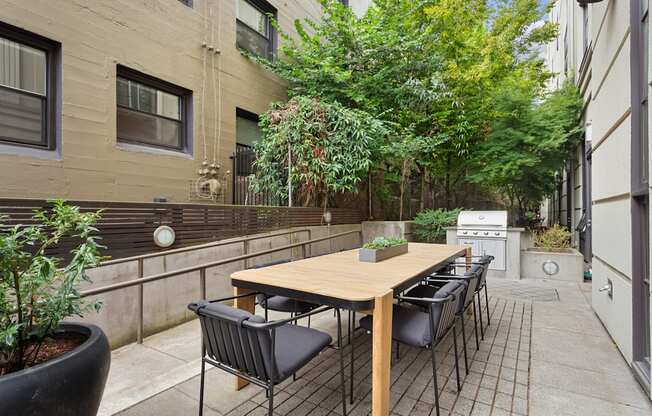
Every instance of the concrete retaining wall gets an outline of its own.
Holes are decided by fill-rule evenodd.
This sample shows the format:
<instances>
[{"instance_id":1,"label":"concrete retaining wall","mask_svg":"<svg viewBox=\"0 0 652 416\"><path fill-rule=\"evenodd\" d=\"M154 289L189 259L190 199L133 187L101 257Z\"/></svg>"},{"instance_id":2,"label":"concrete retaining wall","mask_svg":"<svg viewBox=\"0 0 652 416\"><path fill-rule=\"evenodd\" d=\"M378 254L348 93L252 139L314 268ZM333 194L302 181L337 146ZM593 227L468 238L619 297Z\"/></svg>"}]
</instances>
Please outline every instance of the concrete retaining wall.
<instances>
[{"instance_id":1,"label":"concrete retaining wall","mask_svg":"<svg viewBox=\"0 0 652 416\"><path fill-rule=\"evenodd\" d=\"M369 242L378 237L383 237L404 238L409 241L413 241L412 228L412 221L364 221L362 224L363 242L365 243Z\"/></svg>"},{"instance_id":2,"label":"concrete retaining wall","mask_svg":"<svg viewBox=\"0 0 652 416\"><path fill-rule=\"evenodd\" d=\"M144 332L146 336L159 332L194 318L194 314L187 310L187 304L200 298L199 271L144 284ZM103 307L99 313L90 313L80 320L99 325L106 333L113 348L136 341L138 321L138 287L131 287L103 294L96 297L102 301ZM216 247L203 248L192 251L144 260L144 276L175 270L221 259L242 255L244 251L243 242L232 239L234 243ZM137 261L125 263L89 270L93 283L81 289L95 288L135 279L138 274ZM207 269L206 276L208 298L216 298L229 296L233 293L229 277L232 273L245 267L244 261ZM309 238L306 232L294 233L295 240L291 242L291 235L271 237L249 242L249 253L287 245L293 242L305 241ZM301 248L294 249L249 259L249 267L275 260L291 258L298 260L301 256ZM359 247L360 243L358 233L333 239L332 251L340 251ZM328 253L332 249L328 240L313 244L307 248L307 256ZM359 223L349 225L335 225L330 227L330 235L353 230L361 230ZM328 227L324 226L310 227L312 240L329 235Z\"/></svg>"},{"instance_id":3,"label":"concrete retaining wall","mask_svg":"<svg viewBox=\"0 0 652 416\"><path fill-rule=\"evenodd\" d=\"M554 252L544 251L534 248L521 251L521 274L522 278L553 279L574 282L583 282L584 263L584 256L575 249L570 249L564 252ZM543 264L549 261L558 265L558 273L551 275L546 274L543 269Z\"/></svg>"}]
</instances>

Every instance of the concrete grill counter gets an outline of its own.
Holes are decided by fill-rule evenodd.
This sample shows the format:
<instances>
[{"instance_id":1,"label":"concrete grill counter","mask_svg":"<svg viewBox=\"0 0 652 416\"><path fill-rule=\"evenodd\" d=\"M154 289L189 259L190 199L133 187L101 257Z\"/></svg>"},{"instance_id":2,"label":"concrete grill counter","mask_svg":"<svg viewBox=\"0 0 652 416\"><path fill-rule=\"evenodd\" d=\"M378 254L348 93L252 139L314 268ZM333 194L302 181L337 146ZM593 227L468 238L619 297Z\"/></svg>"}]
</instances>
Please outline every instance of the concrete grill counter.
<instances>
[{"instance_id":1,"label":"concrete grill counter","mask_svg":"<svg viewBox=\"0 0 652 416\"><path fill-rule=\"evenodd\" d=\"M494 277L521 279L521 250L527 248L530 244L528 239L524 237L525 228L507 227L507 211L463 211L459 213L457 226L447 228L447 244L464 245L471 245L473 256L479 256L485 254L493 255L495 259L490 268L488 275Z\"/></svg>"}]
</instances>

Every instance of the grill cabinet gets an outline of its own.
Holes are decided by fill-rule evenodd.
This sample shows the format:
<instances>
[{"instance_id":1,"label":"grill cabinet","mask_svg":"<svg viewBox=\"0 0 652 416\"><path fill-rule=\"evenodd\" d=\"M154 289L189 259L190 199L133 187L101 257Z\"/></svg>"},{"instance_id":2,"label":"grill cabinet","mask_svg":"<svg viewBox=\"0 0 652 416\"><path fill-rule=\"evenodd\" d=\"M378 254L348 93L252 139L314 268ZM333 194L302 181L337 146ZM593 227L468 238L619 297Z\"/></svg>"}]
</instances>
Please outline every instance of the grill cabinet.
<instances>
[{"instance_id":1,"label":"grill cabinet","mask_svg":"<svg viewBox=\"0 0 652 416\"><path fill-rule=\"evenodd\" d=\"M494 260L490 265L490 270L506 270L507 219L507 211L461 211L458 216L457 225L457 236L458 244L468 245L472 246L472 254L476 256L488 254L494 256Z\"/></svg>"}]
</instances>

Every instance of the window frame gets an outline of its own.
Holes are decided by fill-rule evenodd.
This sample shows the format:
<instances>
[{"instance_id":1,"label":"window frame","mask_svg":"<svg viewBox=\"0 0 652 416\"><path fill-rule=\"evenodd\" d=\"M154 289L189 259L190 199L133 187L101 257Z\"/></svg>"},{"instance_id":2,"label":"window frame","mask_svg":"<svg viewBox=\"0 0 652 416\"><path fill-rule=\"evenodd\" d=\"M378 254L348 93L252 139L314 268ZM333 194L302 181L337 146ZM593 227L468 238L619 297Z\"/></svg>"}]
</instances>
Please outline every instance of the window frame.
<instances>
[{"instance_id":1,"label":"window frame","mask_svg":"<svg viewBox=\"0 0 652 416\"><path fill-rule=\"evenodd\" d=\"M10 145L45 150L56 150L57 107L58 91L57 87L58 73L58 60L61 44L57 42L42 36L5 23L0 21L0 36L10 40L45 52L46 62L45 67L46 71L45 78L46 84L44 97L39 94L6 86L0 85L0 89L42 100L41 142L37 144L31 141L23 140L0 135L0 144Z\"/></svg>"},{"instance_id":2,"label":"window frame","mask_svg":"<svg viewBox=\"0 0 652 416\"><path fill-rule=\"evenodd\" d=\"M192 101L192 91L169 82L149 75L122 65L117 65L115 82L116 90L116 142L156 149L160 149L182 153L190 153L190 147L189 138L192 137L190 129L190 109ZM121 138L118 126L118 118L117 116L119 108L157 118L180 123L180 130L181 134L179 146L170 146L162 144L155 144L130 138ZM118 78L122 78L127 80L136 82L148 87L179 97L179 120L162 115L159 115L125 106L118 104L117 93L117 88Z\"/></svg>"},{"instance_id":3,"label":"window frame","mask_svg":"<svg viewBox=\"0 0 652 416\"><path fill-rule=\"evenodd\" d=\"M239 0L236 1L236 48L247 50L250 53L256 54L238 43L237 28L239 24L244 25L249 30L254 32L254 34L268 41L268 50L265 58L272 59L275 57L277 48L277 33L271 21L270 14L271 14L275 20L277 17L277 9L265 0L244 0L264 15L267 21L267 37L263 36L259 31L238 18Z\"/></svg>"},{"instance_id":4,"label":"window frame","mask_svg":"<svg viewBox=\"0 0 652 416\"><path fill-rule=\"evenodd\" d=\"M188 7L193 8L193 0L178 0L179 2Z\"/></svg>"}]
</instances>

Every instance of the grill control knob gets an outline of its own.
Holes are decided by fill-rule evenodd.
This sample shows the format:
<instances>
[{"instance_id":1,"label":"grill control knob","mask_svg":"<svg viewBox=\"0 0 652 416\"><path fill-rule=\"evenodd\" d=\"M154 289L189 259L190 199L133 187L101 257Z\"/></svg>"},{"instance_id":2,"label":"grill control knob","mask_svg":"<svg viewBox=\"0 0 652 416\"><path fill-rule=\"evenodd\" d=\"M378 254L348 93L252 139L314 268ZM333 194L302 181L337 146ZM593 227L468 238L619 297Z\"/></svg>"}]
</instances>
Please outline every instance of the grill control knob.
<instances>
[{"instance_id":1,"label":"grill control knob","mask_svg":"<svg viewBox=\"0 0 652 416\"><path fill-rule=\"evenodd\" d=\"M498 232L493 233L497 236L498 236L501 234Z\"/></svg>"},{"instance_id":2,"label":"grill control knob","mask_svg":"<svg viewBox=\"0 0 652 416\"><path fill-rule=\"evenodd\" d=\"M477 230L476 232L473 232L473 235L478 235L478 234Z\"/></svg>"},{"instance_id":3,"label":"grill control knob","mask_svg":"<svg viewBox=\"0 0 652 416\"><path fill-rule=\"evenodd\" d=\"M466 235L469 233L467 231L463 231L462 234Z\"/></svg>"},{"instance_id":4,"label":"grill control knob","mask_svg":"<svg viewBox=\"0 0 652 416\"><path fill-rule=\"evenodd\" d=\"M484 232L484 235L489 235L489 232Z\"/></svg>"}]
</instances>

